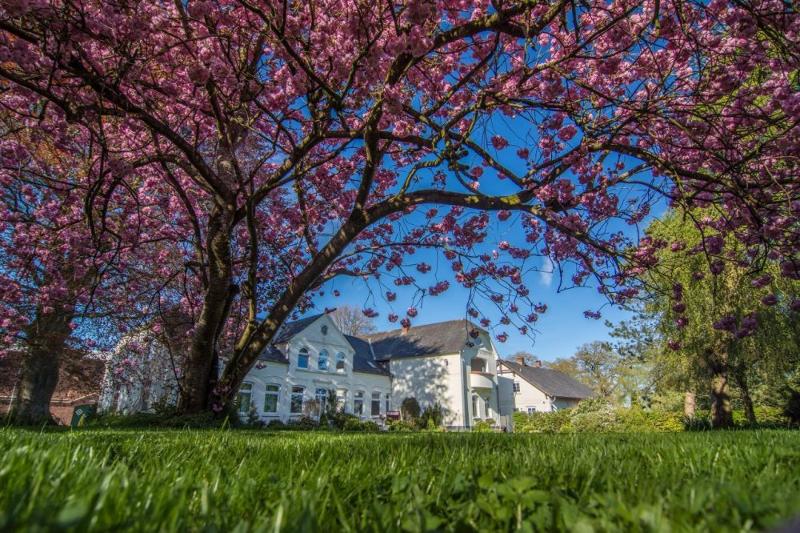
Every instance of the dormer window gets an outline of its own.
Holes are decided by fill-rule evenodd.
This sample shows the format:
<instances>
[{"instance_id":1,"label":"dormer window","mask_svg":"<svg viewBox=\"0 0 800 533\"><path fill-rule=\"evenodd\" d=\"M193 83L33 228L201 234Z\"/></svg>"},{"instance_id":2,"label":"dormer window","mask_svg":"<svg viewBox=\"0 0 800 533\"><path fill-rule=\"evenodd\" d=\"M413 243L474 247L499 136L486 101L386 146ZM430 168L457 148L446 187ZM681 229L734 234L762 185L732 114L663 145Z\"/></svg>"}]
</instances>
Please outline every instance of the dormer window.
<instances>
[{"instance_id":1,"label":"dormer window","mask_svg":"<svg viewBox=\"0 0 800 533\"><path fill-rule=\"evenodd\" d=\"M324 349L319 352L318 363L318 369L323 371L327 371L329 367L329 356L328 351Z\"/></svg>"},{"instance_id":2,"label":"dormer window","mask_svg":"<svg viewBox=\"0 0 800 533\"><path fill-rule=\"evenodd\" d=\"M302 368L307 369L309 366L309 352L307 348L303 348L299 350L297 364L298 368Z\"/></svg>"},{"instance_id":3,"label":"dormer window","mask_svg":"<svg viewBox=\"0 0 800 533\"><path fill-rule=\"evenodd\" d=\"M337 372L344 372L345 370L345 354L342 352L338 352L336 355L336 368Z\"/></svg>"}]
</instances>

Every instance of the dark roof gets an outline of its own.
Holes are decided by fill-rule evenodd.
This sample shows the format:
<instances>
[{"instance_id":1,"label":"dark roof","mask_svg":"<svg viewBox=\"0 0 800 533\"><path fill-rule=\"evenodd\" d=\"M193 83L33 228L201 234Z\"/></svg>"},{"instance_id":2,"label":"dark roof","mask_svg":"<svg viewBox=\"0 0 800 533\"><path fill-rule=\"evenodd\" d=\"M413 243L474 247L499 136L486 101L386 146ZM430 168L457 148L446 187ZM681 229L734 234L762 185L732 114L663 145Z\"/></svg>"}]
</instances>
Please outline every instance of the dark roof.
<instances>
[{"instance_id":1,"label":"dark roof","mask_svg":"<svg viewBox=\"0 0 800 533\"><path fill-rule=\"evenodd\" d=\"M274 345L270 345L263 350L257 359L264 361L268 361L288 364L288 359L284 352Z\"/></svg>"},{"instance_id":2,"label":"dark roof","mask_svg":"<svg viewBox=\"0 0 800 533\"><path fill-rule=\"evenodd\" d=\"M378 362L374 358L368 342L360 338L348 335L344 335L355 351L354 357L353 368L354 372L371 373L385 375L389 374L388 370Z\"/></svg>"},{"instance_id":3,"label":"dark roof","mask_svg":"<svg viewBox=\"0 0 800 533\"><path fill-rule=\"evenodd\" d=\"M286 322L278 332L273 341L274 343L279 344L287 341L325 314L323 313L318 314L290 322Z\"/></svg>"},{"instance_id":4,"label":"dark roof","mask_svg":"<svg viewBox=\"0 0 800 533\"><path fill-rule=\"evenodd\" d=\"M376 361L385 361L391 358L400 358L459 353L471 339L469 334L472 330L485 331L466 320L461 319L412 327L405 333L400 329L369 335L364 338L370 344Z\"/></svg>"},{"instance_id":5,"label":"dark roof","mask_svg":"<svg viewBox=\"0 0 800 533\"><path fill-rule=\"evenodd\" d=\"M500 363L530 383L530 384L551 396L564 398L583 399L593 396L593 392L590 388L567 375L556 370L546 368L523 365L513 361L501 360Z\"/></svg>"}]
</instances>

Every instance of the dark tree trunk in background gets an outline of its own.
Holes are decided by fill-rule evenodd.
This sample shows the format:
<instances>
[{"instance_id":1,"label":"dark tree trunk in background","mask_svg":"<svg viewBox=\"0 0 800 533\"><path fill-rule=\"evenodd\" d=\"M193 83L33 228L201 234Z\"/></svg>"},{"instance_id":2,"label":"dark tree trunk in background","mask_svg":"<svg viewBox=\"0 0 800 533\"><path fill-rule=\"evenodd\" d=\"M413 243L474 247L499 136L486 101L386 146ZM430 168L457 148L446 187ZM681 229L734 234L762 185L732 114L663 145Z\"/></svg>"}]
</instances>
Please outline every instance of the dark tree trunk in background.
<instances>
[{"instance_id":1,"label":"dark tree trunk in background","mask_svg":"<svg viewBox=\"0 0 800 533\"><path fill-rule=\"evenodd\" d=\"M711 419L712 427L716 429L733 427L733 420L728 375L729 373L727 352L722 352L711 356L711 369L712 373L711 382Z\"/></svg>"},{"instance_id":2,"label":"dark tree trunk in background","mask_svg":"<svg viewBox=\"0 0 800 533\"><path fill-rule=\"evenodd\" d=\"M752 398L750 394L748 381L743 368L737 368L733 375L737 386L740 392L746 418L749 425L753 426L757 424L757 420L754 409Z\"/></svg>"},{"instance_id":3,"label":"dark tree trunk in background","mask_svg":"<svg viewBox=\"0 0 800 533\"><path fill-rule=\"evenodd\" d=\"M12 423L19 425L39 425L53 422L49 408L51 400L59 379L59 369L68 337L71 332L69 325L74 315L58 309L46 314L39 310L31 325L26 330L26 348L16 394L12 402L9 416Z\"/></svg>"}]
</instances>

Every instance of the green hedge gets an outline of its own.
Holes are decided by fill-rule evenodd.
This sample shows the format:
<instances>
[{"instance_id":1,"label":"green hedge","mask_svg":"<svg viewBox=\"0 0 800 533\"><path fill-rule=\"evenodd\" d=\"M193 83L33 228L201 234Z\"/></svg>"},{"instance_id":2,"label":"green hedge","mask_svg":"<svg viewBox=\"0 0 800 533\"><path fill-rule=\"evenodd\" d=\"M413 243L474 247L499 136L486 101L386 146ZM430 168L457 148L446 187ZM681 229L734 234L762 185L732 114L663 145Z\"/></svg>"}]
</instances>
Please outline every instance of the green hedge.
<instances>
[{"instance_id":1,"label":"green hedge","mask_svg":"<svg viewBox=\"0 0 800 533\"><path fill-rule=\"evenodd\" d=\"M693 419L686 419L681 413L653 410L645 410L639 407L626 408L613 406L596 401L581 402L575 409L543 413L528 414L520 412L513 413L515 432L546 433L592 432L673 432L710 429L710 414L706 411L699 411ZM790 425L779 408L757 407L755 412L758 423L756 428L785 428ZM750 428L742 411L734 411L734 422L737 428Z\"/></svg>"}]
</instances>

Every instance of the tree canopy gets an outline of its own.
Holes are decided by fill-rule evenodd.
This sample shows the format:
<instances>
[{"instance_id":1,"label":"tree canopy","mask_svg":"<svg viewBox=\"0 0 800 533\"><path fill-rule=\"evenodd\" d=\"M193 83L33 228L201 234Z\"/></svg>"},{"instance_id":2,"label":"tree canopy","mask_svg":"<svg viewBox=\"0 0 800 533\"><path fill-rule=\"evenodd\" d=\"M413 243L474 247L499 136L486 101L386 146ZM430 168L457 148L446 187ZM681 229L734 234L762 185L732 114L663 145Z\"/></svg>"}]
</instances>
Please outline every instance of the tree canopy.
<instances>
[{"instance_id":1,"label":"tree canopy","mask_svg":"<svg viewBox=\"0 0 800 533\"><path fill-rule=\"evenodd\" d=\"M91 0L87 2L6 0L0 9L0 104L18 129L39 132L85 163L65 178L46 174L47 186L71 191L86 220L59 234L63 241L111 242L109 250L133 250L154 237L144 220L158 221L172 245L150 255L148 276L164 281L149 288L154 303L180 307L194 320L180 405L183 410L220 409L231 401L245 375L288 317L309 307L331 279L347 275L375 281L390 321L412 322L420 298L440 295L456 282L477 295L467 312L504 341L511 326L525 333L544 310L526 284L535 255L550 258L567 284L593 284L614 303L625 303L637 292L636 277L653 266L667 241L639 235L636 229L658 205L708 209L696 225L710 233L703 243L715 269L714 239L736 239L754 262L768 256L786 278L800 277L797 253L800 200L796 154L800 152L798 73L800 21L792 5L776 0L694 2L685 0L409 1L382 2L222 0L175 2ZM32 156L19 136L3 135L3 187L32 164ZM31 243L35 235L17 231L15 217L3 208L3 247ZM492 242L491 224L515 229L518 239ZM404 286L417 287L416 300L399 305L395 289ZM2 334L25 325L3 307ZM489 324L480 306L494 306L504 314L500 324ZM420 250L439 251L437 266L419 259ZM220 352L227 362L220 377L215 372Z\"/></svg>"}]
</instances>

